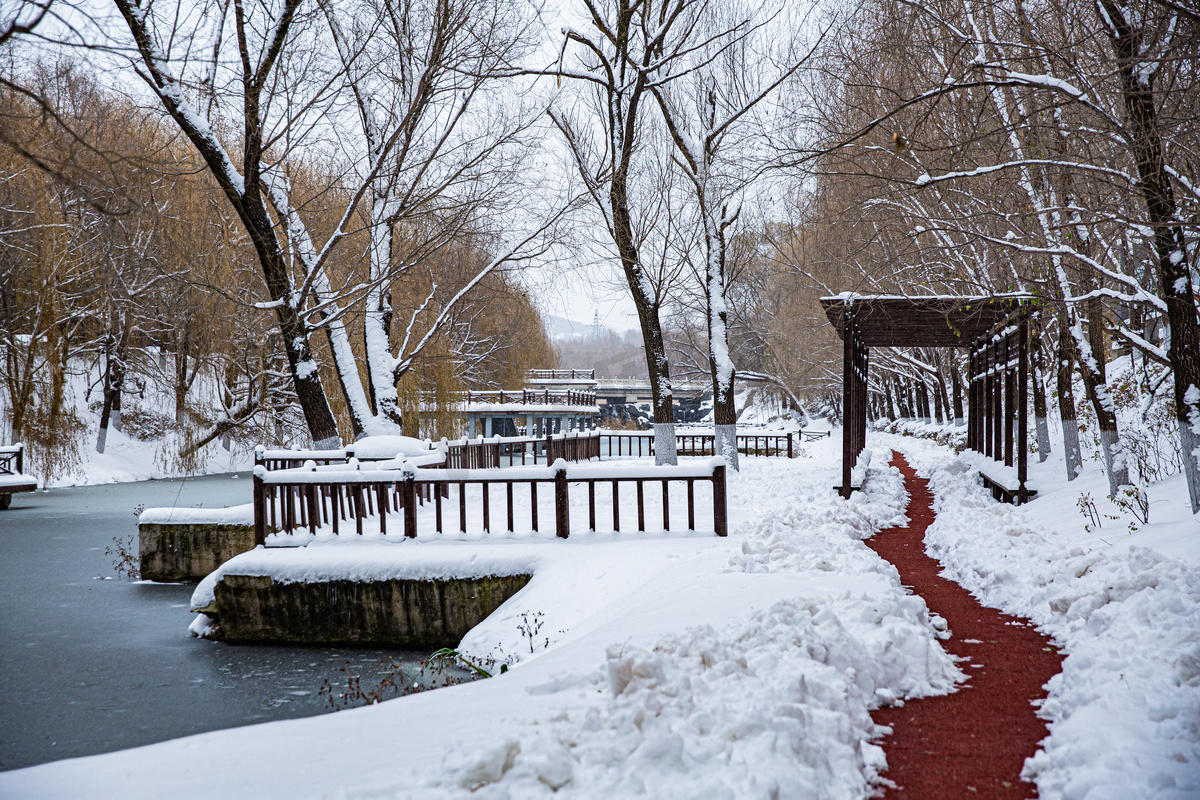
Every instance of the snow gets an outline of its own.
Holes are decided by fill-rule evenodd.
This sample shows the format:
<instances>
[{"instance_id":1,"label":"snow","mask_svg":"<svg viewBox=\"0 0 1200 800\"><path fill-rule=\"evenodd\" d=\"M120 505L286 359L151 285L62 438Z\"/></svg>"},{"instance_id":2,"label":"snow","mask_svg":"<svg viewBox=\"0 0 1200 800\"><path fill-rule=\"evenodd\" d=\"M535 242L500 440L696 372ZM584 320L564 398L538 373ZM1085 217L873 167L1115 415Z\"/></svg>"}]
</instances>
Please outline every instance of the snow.
<instances>
[{"instance_id":1,"label":"snow","mask_svg":"<svg viewBox=\"0 0 1200 800\"><path fill-rule=\"evenodd\" d=\"M339 558L347 569L419 576L532 572L532 581L464 639L459 648L474 657L512 664L506 675L323 717L217 732L131 750L0 774L0 794L40 797L122 797L157 794L185 797L212 796L235 781L240 792L265 798L374 795L396 797L537 797L558 788L571 796L865 797L884 761L868 711L882 704L949 690L963 676L938 644L939 633L922 600L905 593L894 570L861 543L878 527L900 523L905 497L896 469L873 468L864 491L845 501L833 494L838 440L831 436L797 459L745 457L741 473L730 475L731 537L707 534L596 534L560 541L490 536L481 541L427 538L397 542L315 543L303 548L259 548L224 565L250 574L267 567L296 579L318 576ZM517 626L539 612L543 628L538 638L523 637ZM263 757L265 741L270 752L306 752L304 770L289 759Z\"/></svg>"},{"instance_id":2,"label":"snow","mask_svg":"<svg viewBox=\"0 0 1200 800\"><path fill-rule=\"evenodd\" d=\"M26 487L32 485L37 487L37 479L33 476L19 473L5 474L0 473L0 489L11 487Z\"/></svg>"},{"instance_id":3,"label":"snow","mask_svg":"<svg viewBox=\"0 0 1200 800\"><path fill-rule=\"evenodd\" d=\"M400 455L407 456L415 456L428 455L432 448L429 442L409 436L393 435L375 435L361 438L345 448L347 453L361 459L378 459L395 458Z\"/></svg>"},{"instance_id":4,"label":"snow","mask_svg":"<svg viewBox=\"0 0 1200 800\"><path fill-rule=\"evenodd\" d=\"M254 524L253 503L248 503L225 508L147 508L138 516L138 524L153 524L196 525L201 524L224 525L250 525Z\"/></svg>"},{"instance_id":5,"label":"snow","mask_svg":"<svg viewBox=\"0 0 1200 800\"><path fill-rule=\"evenodd\" d=\"M897 572L861 542L882 528L902 524L906 496L899 472L887 464L889 447L899 448L931 482L938 516L925 541L948 573L988 604L1028 617L1061 646L1067 659L1040 712L1050 721L1050 735L1024 769L1046 799L1195 798L1200 792L1200 543L1180 475L1148 487L1152 521L1130 532L1128 514L1089 533L1075 505L1079 492L1090 493L1105 514L1123 513L1104 499L1106 480L1097 462L1088 461L1078 481L1064 483L1061 457L1030 467L1043 492L1023 508L997 504L983 489L973 464L936 442L872 430L865 488L844 501L831 490L840 473L840 437L805 444L796 459L743 457L741 473L729 473L730 536L722 540L708 532L591 533L575 531L565 540L529 532L438 536L424 530L414 541L365 529L364 536L299 536L308 546L258 548L223 565L225 574L270 574L278 580L533 574L530 583L463 639L458 648L478 661L511 665L494 678L320 717L215 732L130 750L0 773L0 795L39 798L209 797L230 792L265 798L339 797L454 798L620 797L867 798L886 762L869 710L949 690L965 677L938 642L954 633L899 583ZM571 465L592 472L650 469L636 461ZM194 608L211 598L212 576L195 591ZM711 459L683 459L680 469L711 468ZM304 752L304 767L274 754ZM536 637L521 633L533 617L542 625ZM200 614L190 630L202 635L208 618Z\"/></svg>"}]
</instances>

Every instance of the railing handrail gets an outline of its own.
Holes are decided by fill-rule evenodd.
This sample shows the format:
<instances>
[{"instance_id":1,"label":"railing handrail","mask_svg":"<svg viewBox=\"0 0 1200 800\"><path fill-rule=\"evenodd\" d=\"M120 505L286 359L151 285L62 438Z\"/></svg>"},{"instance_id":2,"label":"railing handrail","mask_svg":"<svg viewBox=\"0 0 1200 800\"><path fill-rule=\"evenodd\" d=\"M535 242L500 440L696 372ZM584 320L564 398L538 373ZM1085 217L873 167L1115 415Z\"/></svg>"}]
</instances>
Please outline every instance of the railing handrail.
<instances>
[{"instance_id":1,"label":"railing handrail","mask_svg":"<svg viewBox=\"0 0 1200 800\"><path fill-rule=\"evenodd\" d=\"M483 403L494 402L505 405L549 405L592 406L596 405L596 391L569 389L553 391L547 389L534 389L525 388L517 390L466 390L464 399L468 404L476 402Z\"/></svg>"}]
</instances>

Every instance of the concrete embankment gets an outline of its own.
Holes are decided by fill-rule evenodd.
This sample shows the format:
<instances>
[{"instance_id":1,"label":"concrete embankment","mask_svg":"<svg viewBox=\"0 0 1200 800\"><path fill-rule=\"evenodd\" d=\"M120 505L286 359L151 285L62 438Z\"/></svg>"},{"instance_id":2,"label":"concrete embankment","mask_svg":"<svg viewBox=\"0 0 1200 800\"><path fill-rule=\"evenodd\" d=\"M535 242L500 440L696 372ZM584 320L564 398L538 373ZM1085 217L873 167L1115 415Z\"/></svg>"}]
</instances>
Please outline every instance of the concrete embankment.
<instances>
[{"instance_id":1,"label":"concrete embankment","mask_svg":"<svg viewBox=\"0 0 1200 800\"><path fill-rule=\"evenodd\" d=\"M202 581L193 594L191 609L202 614L192 626L192 633L232 643L263 643L428 648L455 647L465 635L528 584L540 563L545 544L494 545L477 542L420 542L369 536L367 540L321 541L301 547L261 546L230 560Z\"/></svg>"},{"instance_id":2,"label":"concrete embankment","mask_svg":"<svg viewBox=\"0 0 1200 800\"><path fill-rule=\"evenodd\" d=\"M277 582L269 575L226 575L215 583L213 603L198 609L212 620L203 635L231 643L333 645L427 648L454 647L470 631L530 581L530 574L428 580L340 580Z\"/></svg>"},{"instance_id":3,"label":"concrete embankment","mask_svg":"<svg viewBox=\"0 0 1200 800\"><path fill-rule=\"evenodd\" d=\"M161 582L197 583L231 558L255 548L253 524L204 521L185 523L161 523L140 521L138 539L140 574L143 579ZM150 509L144 516L159 509Z\"/></svg>"}]
</instances>

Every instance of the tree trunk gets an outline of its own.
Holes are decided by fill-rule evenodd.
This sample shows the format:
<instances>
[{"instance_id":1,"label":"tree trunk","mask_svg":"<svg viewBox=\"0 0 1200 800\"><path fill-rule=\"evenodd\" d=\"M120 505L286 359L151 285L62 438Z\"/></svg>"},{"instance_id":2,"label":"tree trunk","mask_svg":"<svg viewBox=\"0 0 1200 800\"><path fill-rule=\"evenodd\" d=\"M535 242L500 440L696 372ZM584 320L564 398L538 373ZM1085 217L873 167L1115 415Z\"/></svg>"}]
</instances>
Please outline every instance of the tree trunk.
<instances>
[{"instance_id":1,"label":"tree trunk","mask_svg":"<svg viewBox=\"0 0 1200 800\"><path fill-rule=\"evenodd\" d=\"M186 327L181 342L177 335L174 358L175 376L174 386L175 412L175 420L178 425L183 422L186 402L186 395L189 387L188 374L188 352L190 348L190 332ZM160 355L164 351L160 349Z\"/></svg>"},{"instance_id":2,"label":"tree trunk","mask_svg":"<svg viewBox=\"0 0 1200 800\"><path fill-rule=\"evenodd\" d=\"M932 415L929 400L929 393L927 385L923 379L916 383L916 396L918 407L918 412L923 423L930 424L932 420Z\"/></svg>"},{"instance_id":3,"label":"tree trunk","mask_svg":"<svg viewBox=\"0 0 1200 800\"><path fill-rule=\"evenodd\" d=\"M722 457L733 471L740 470L736 437L735 370L729 348L727 330L727 311L725 303L724 259L725 253L724 234L716 221L710 218L706 224L717 227L706 235L707 251L707 279L705 287L710 367L714 401L714 452Z\"/></svg>"},{"instance_id":4,"label":"tree trunk","mask_svg":"<svg viewBox=\"0 0 1200 800\"><path fill-rule=\"evenodd\" d=\"M613 178L610 190L610 207L612 211L614 237L638 316L642 333L652 398L656 464L677 465L678 459L673 414L673 396L657 301L647 295L645 275L640 263L631 219L628 210L626 177L622 172Z\"/></svg>"},{"instance_id":5,"label":"tree trunk","mask_svg":"<svg viewBox=\"0 0 1200 800\"><path fill-rule=\"evenodd\" d=\"M120 330L120 336L115 335L110 331L106 340L106 359L104 379L103 405L96 447L98 453L105 452L108 431L110 427L120 431L120 400L126 373L125 358L130 330L128 314L113 313L113 328Z\"/></svg>"},{"instance_id":6,"label":"tree trunk","mask_svg":"<svg viewBox=\"0 0 1200 800\"><path fill-rule=\"evenodd\" d=\"M164 108L197 149L238 215L255 249L275 312L297 399L302 409L311 438L317 448L332 449L340 447L340 438L309 343L309 332L294 301L287 262L264 204L261 164L264 149L260 97L265 84L253 74L243 74L243 108L242 173L236 174L229 156L212 133L206 129L189 107L175 79L165 74L145 13L129 1L118 0L117 5L134 39L151 82L155 85ZM290 28L299 0L289 0L277 21L277 32L285 32Z\"/></svg>"},{"instance_id":7,"label":"tree trunk","mask_svg":"<svg viewBox=\"0 0 1200 800\"><path fill-rule=\"evenodd\" d=\"M1036 323L1030 338L1030 357L1033 377L1032 384L1036 435L1039 458L1039 462L1045 462L1051 453L1051 446L1047 416L1047 405L1044 382L1043 345L1041 335L1041 325Z\"/></svg>"},{"instance_id":8,"label":"tree trunk","mask_svg":"<svg viewBox=\"0 0 1200 800\"><path fill-rule=\"evenodd\" d=\"M1118 428L1115 407L1106 383L1103 326L1103 307L1098 298L1087 300L1088 324L1087 338L1082 339L1078 321L1074 329L1078 347L1077 362L1084 385L1097 419L1101 449L1109 484L1109 497L1116 497L1119 487L1130 483L1128 466Z\"/></svg>"},{"instance_id":9,"label":"tree trunk","mask_svg":"<svg viewBox=\"0 0 1200 800\"><path fill-rule=\"evenodd\" d=\"M1064 441L1064 455L1067 478L1070 482L1077 478L1082 468L1082 461L1073 384L1074 341L1066 327L1065 313L1060 320L1060 329L1056 353L1057 365L1056 371L1058 400Z\"/></svg>"},{"instance_id":10,"label":"tree trunk","mask_svg":"<svg viewBox=\"0 0 1200 800\"><path fill-rule=\"evenodd\" d=\"M1174 375L1174 396L1179 436L1192 512L1200 511L1200 466L1197 462L1200 439L1200 329L1197 325L1194 294L1182 227L1179 223L1173 189L1166 167L1166 155L1157 122L1153 85L1154 73L1147 71L1149 54L1143 54L1141 31L1133 26L1126 15L1126 9L1112 0L1098 0L1097 9L1109 34L1121 75L1122 92L1129 123L1133 154L1150 224L1155 232L1153 241L1162 295L1167 307L1167 319L1170 329L1168 355Z\"/></svg>"}]
</instances>

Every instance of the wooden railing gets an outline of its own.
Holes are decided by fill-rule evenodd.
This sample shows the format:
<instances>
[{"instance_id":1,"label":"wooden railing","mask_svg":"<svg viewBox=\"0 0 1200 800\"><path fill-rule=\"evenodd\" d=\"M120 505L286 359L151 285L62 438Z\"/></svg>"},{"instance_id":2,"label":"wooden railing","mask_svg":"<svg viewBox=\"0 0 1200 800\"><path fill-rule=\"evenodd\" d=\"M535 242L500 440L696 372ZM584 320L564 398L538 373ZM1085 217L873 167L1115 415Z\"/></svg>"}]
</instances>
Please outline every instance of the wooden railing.
<instances>
[{"instance_id":1,"label":"wooden railing","mask_svg":"<svg viewBox=\"0 0 1200 800\"><path fill-rule=\"evenodd\" d=\"M617 471L595 464L569 464L561 460L548 467L514 467L503 469L421 469L405 463L401 469L352 470L309 467L274 471L259 467L254 470L254 511L256 544L264 544L269 529L288 534L307 529L311 533L327 525L336 536L344 523L353 524L356 534L362 534L364 520L377 517L381 534L387 535L388 514L402 511L401 532L408 537L417 536L419 515L432 516L435 533L445 532L444 506L458 506L458 530L467 533L469 502L485 533L492 531L492 489L504 486L505 530L514 531L517 487L523 487L520 509L528 509L532 531L540 532L538 487L554 494L554 534L565 539L570 531L570 488L586 487L589 530L597 530L597 485L612 485L612 531L622 532L620 484L635 484L638 531L646 531L646 484L661 484L662 500L660 511L663 531L678 530L671 523L671 486L685 487L687 530L696 530L696 482L711 483L713 529L718 536L727 535L726 467L718 458L705 462L677 467L646 467ZM468 486L480 486L479 494L469 497Z\"/></svg>"},{"instance_id":2,"label":"wooden railing","mask_svg":"<svg viewBox=\"0 0 1200 800\"><path fill-rule=\"evenodd\" d=\"M654 433L628 432L604 432L600 434L601 438L600 453L602 457L641 456L654 456ZM765 434L736 434L738 453L753 455L796 457L795 432ZM689 456L715 455L715 434L678 433L676 437L678 455Z\"/></svg>"},{"instance_id":3,"label":"wooden railing","mask_svg":"<svg viewBox=\"0 0 1200 800\"><path fill-rule=\"evenodd\" d=\"M24 473L24 449L23 444L19 443L13 445L0 447L0 474L19 475Z\"/></svg>"},{"instance_id":4,"label":"wooden railing","mask_svg":"<svg viewBox=\"0 0 1200 800\"><path fill-rule=\"evenodd\" d=\"M277 470L301 467L305 462L310 460L319 465L343 465L347 463L349 457L345 449L329 450L270 450L260 445L255 448L254 459L254 466L262 466L269 470Z\"/></svg>"},{"instance_id":5,"label":"wooden railing","mask_svg":"<svg viewBox=\"0 0 1200 800\"><path fill-rule=\"evenodd\" d=\"M560 458L569 462L587 461L600 458L599 432L565 432L541 437L497 437L446 441L446 467L456 469L495 468L539 463L539 459L544 463L552 463Z\"/></svg>"}]
</instances>

